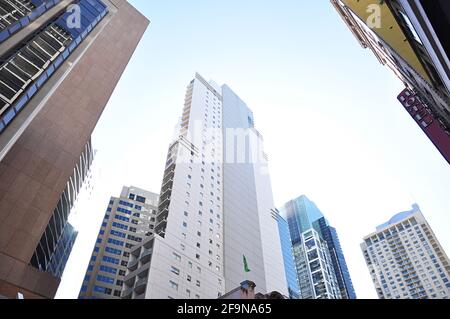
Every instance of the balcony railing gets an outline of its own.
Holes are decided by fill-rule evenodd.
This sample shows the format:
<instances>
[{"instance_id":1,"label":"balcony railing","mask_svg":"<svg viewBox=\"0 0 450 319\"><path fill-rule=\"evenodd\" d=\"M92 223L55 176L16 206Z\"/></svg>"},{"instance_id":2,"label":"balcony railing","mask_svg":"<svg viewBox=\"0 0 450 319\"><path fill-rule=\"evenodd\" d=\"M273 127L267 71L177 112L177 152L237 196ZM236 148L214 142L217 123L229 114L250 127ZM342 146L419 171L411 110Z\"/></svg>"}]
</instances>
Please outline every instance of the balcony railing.
<instances>
[{"instance_id":1,"label":"balcony railing","mask_svg":"<svg viewBox=\"0 0 450 319\"><path fill-rule=\"evenodd\" d=\"M127 288L129 289L124 289L126 290L122 291L121 297L125 299L130 299L126 297L131 297L132 291L133 293L133 288Z\"/></svg>"},{"instance_id":2,"label":"balcony railing","mask_svg":"<svg viewBox=\"0 0 450 319\"><path fill-rule=\"evenodd\" d=\"M132 271L136 270L137 269L138 261L140 260L136 259L134 260L129 262L128 267L129 270Z\"/></svg>"}]
</instances>

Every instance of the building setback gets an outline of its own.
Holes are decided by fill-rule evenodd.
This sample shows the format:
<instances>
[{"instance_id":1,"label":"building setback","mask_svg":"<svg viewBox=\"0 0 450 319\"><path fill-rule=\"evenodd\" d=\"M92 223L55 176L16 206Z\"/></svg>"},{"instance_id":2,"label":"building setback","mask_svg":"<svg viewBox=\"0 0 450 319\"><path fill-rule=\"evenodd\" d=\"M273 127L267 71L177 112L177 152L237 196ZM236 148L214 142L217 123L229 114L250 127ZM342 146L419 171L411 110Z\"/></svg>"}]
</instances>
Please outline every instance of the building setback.
<instances>
[{"instance_id":1,"label":"building setback","mask_svg":"<svg viewBox=\"0 0 450 319\"><path fill-rule=\"evenodd\" d=\"M219 86L213 82L206 82L198 73L188 86L182 116L177 128L175 141L170 145L162 185L154 236L132 250L130 263L121 297L128 299L183 298L214 299L239 286L244 280L251 280L261 292L277 291L284 295L288 295L280 241L267 168L267 157L261 150L262 136L255 130L252 112L227 85ZM257 150L258 157L250 158L251 150ZM235 143L236 138L245 143ZM244 258L248 267L246 272ZM243 149L236 149L244 144Z\"/></svg>"},{"instance_id":2,"label":"building setback","mask_svg":"<svg viewBox=\"0 0 450 319\"><path fill-rule=\"evenodd\" d=\"M399 94L398 99L445 158L450 164L450 49L448 33L450 25L450 3L446 0L388 0L384 1L372 0L330 0L337 11L363 48L370 48L380 62L392 69L405 85L406 89Z\"/></svg>"},{"instance_id":3,"label":"building setback","mask_svg":"<svg viewBox=\"0 0 450 319\"><path fill-rule=\"evenodd\" d=\"M378 295L380 299L448 299L450 295L450 262L432 230L416 203L411 210L400 213L391 218L388 222L377 227L376 232L365 237L361 246L363 254Z\"/></svg>"},{"instance_id":4,"label":"building setback","mask_svg":"<svg viewBox=\"0 0 450 319\"><path fill-rule=\"evenodd\" d=\"M7 3L2 0L0 6L5 12L0 13L0 219L0 295L14 299L19 291L26 298L53 298L59 285L59 278L46 271L37 269L32 261L44 234L82 154L89 142L93 130L118 81L148 24L148 20L124 0L42 0L24 1L12 0ZM71 4L78 5L79 10L66 11ZM78 20L77 11L82 15Z\"/></svg>"},{"instance_id":5,"label":"building setback","mask_svg":"<svg viewBox=\"0 0 450 319\"><path fill-rule=\"evenodd\" d=\"M289 227L293 248L293 254L296 267L301 299L355 299L356 297L350 276L335 228L331 227L321 212L313 202L303 195L296 199L286 203L280 211L282 215L286 217Z\"/></svg>"},{"instance_id":6,"label":"building setback","mask_svg":"<svg viewBox=\"0 0 450 319\"><path fill-rule=\"evenodd\" d=\"M136 187L124 187L119 198L113 197L110 200L88 267L79 295L79 299L120 299L120 295L127 266L133 266L128 264L131 249L136 245L143 242L145 239L153 234L156 218L159 195L144 190Z\"/></svg>"}]
</instances>

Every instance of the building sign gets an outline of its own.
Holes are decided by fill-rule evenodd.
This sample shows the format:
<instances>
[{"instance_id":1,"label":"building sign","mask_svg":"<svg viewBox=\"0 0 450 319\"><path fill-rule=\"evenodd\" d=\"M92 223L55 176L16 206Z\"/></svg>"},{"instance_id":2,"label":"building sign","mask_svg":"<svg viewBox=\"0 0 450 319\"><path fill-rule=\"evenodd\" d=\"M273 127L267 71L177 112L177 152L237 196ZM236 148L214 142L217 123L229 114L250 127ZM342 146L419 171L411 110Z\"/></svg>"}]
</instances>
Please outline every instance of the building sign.
<instances>
[{"instance_id":1,"label":"building sign","mask_svg":"<svg viewBox=\"0 0 450 319\"><path fill-rule=\"evenodd\" d=\"M450 136L441 124L425 106L418 95L407 88L398 96L398 99L409 113L419 125L426 134L448 162L450 165Z\"/></svg>"}]
</instances>

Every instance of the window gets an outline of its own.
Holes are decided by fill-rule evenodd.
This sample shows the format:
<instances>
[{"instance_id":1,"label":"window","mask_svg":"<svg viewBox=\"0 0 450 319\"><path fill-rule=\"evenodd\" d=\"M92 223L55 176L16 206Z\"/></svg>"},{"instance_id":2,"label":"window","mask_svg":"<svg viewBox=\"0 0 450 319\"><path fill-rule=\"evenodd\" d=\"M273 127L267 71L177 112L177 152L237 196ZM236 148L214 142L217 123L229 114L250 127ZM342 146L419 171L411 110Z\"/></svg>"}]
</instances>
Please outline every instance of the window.
<instances>
[{"instance_id":1,"label":"window","mask_svg":"<svg viewBox=\"0 0 450 319\"><path fill-rule=\"evenodd\" d=\"M107 273L115 274L117 273L117 269L115 268L110 267L102 265L99 268L99 270Z\"/></svg>"},{"instance_id":2,"label":"window","mask_svg":"<svg viewBox=\"0 0 450 319\"><path fill-rule=\"evenodd\" d=\"M199 287L201 286L201 284L199 280L196 281L196 286Z\"/></svg>"},{"instance_id":3,"label":"window","mask_svg":"<svg viewBox=\"0 0 450 319\"><path fill-rule=\"evenodd\" d=\"M102 260L106 262L115 264L119 264L120 260L112 257L107 256L103 256Z\"/></svg>"},{"instance_id":4,"label":"window","mask_svg":"<svg viewBox=\"0 0 450 319\"><path fill-rule=\"evenodd\" d=\"M136 201L143 203L145 203L146 199L147 198L137 195L136 197Z\"/></svg>"},{"instance_id":5,"label":"window","mask_svg":"<svg viewBox=\"0 0 450 319\"><path fill-rule=\"evenodd\" d=\"M186 291L187 296L190 297L191 297L191 292L188 288Z\"/></svg>"},{"instance_id":6,"label":"window","mask_svg":"<svg viewBox=\"0 0 450 319\"><path fill-rule=\"evenodd\" d=\"M177 268L173 266L171 268L171 272L175 274L175 275L179 275L180 274L180 270Z\"/></svg>"},{"instance_id":7,"label":"window","mask_svg":"<svg viewBox=\"0 0 450 319\"><path fill-rule=\"evenodd\" d=\"M173 256L175 260L180 261L181 261L181 256L175 253L173 253Z\"/></svg>"},{"instance_id":8,"label":"window","mask_svg":"<svg viewBox=\"0 0 450 319\"><path fill-rule=\"evenodd\" d=\"M175 290L178 291L178 284L172 281L169 281L170 287Z\"/></svg>"},{"instance_id":9,"label":"window","mask_svg":"<svg viewBox=\"0 0 450 319\"><path fill-rule=\"evenodd\" d=\"M108 284L114 284L114 279L110 277L106 276L98 275L97 277L97 281L104 282Z\"/></svg>"},{"instance_id":10,"label":"window","mask_svg":"<svg viewBox=\"0 0 450 319\"><path fill-rule=\"evenodd\" d=\"M189 275L187 275L187 281L190 282L192 281L192 277Z\"/></svg>"}]
</instances>

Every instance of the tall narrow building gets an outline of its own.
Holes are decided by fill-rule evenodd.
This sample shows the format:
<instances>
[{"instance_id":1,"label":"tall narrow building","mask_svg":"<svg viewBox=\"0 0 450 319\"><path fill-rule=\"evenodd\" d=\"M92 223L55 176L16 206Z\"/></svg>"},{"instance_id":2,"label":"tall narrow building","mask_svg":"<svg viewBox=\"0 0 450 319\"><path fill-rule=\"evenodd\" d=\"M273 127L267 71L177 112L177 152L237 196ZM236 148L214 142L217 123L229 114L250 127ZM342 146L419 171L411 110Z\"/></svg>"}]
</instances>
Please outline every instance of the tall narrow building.
<instances>
[{"instance_id":1,"label":"tall narrow building","mask_svg":"<svg viewBox=\"0 0 450 319\"><path fill-rule=\"evenodd\" d=\"M275 291L287 296L288 292L275 210L267 167L267 157L262 150L262 138L254 126L253 114L243 101L226 85L221 87L213 82L206 82L198 73L188 86L182 116L176 132L176 138L169 148L163 181L154 236L132 250L129 268L122 294L122 298L199 298L217 298L234 289L247 279L256 284L256 289L264 293Z\"/></svg>"},{"instance_id":2,"label":"tall narrow building","mask_svg":"<svg viewBox=\"0 0 450 319\"><path fill-rule=\"evenodd\" d=\"M293 252L293 248L290 234L289 230L289 226L286 220L278 213L277 217L278 219L278 225L282 250L285 269L286 276L286 280L290 299L300 299L300 290L298 282L297 272L294 259Z\"/></svg>"},{"instance_id":3,"label":"tall narrow building","mask_svg":"<svg viewBox=\"0 0 450 319\"><path fill-rule=\"evenodd\" d=\"M120 299L121 292L127 266L134 267L128 264L131 249L136 245L144 242L146 238L152 235L154 231L159 195L144 190L136 187L123 187L120 197L112 197L109 203L86 273L79 295L79 299Z\"/></svg>"},{"instance_id":4,"label":"tall narrow building","mask_svg":"<svg viewBox=\"0 0 450 319\"><path fill-rule=\"evenodd\" d=\"M450 299L450 261L416 203L412 209L395 215L387 222L377 227L375 232L365 237L361 246L367 265L378 295L380 299Z\"/></svg>"},{"instance_id":5,"label":"tall narrow building","mask_svg":"<svg viewBox=\"0 0 450 319\"><path fill-rule=\"evenodd\" d=\"M337 234L336 230L331 227L321 212L313 202L304 195L296 199L289 201L280 211L283 216L287 219L293 247L293 252L297 273L301 299L355 299L356 297L350 276Z\"/></svg>"},{"instance_id":6,"label":"tall narrow building","mask_svg":"<svg viewBox=\"0 0 450 319\"><path fill-rule=\"evenodd\" d=\"M26 298L53 298L59 285L58 271L54 271L51 265L55 259L55 247L60 247L61 233L67 223L66 204L72 201L75 187L80 179L78 164L90 141L91 134L121 75L148 25L148 21L125 0L1 0L0 5L0 295L14 299L19 291Z\"/></svg>"}]
</instances>

